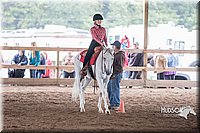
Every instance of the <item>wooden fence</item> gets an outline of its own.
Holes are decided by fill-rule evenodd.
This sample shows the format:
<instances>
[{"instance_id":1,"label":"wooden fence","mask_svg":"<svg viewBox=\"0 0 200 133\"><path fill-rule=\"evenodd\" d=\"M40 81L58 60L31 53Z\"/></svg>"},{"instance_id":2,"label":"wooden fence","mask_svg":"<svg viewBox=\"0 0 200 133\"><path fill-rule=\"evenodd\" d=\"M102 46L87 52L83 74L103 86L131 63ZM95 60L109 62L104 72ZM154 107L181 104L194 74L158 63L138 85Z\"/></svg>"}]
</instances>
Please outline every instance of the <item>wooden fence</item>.
<instances>
[{"instance_id":1,"label":"wooden fence","mask_svg":"<svg viewBox=\"0 0 200 133\"><path fill-rule=\"evenodd\" d=\"M143 79L137 80L122 80L121 85L124 86L143 86L144 88L149 87L157 87L161 86L170 87L197 87L199 86L197 81L179 80L148 80L147 77L147 72L150 71L154 71L154 69L152 68L147 67L147 54L150 53L159 53L164 54L169 53L169 50L153 50L147 49L148 39L148 4L149 4L148 0L143 0L143 5L144 35L144 48L135 50L131 49L127 49L124 51L139 53L144 53L144 67L127 67L123 69L127 70L138 71L142 71L143 73ZM56 47L58 48L42 47L33 48L29 47L14 47L2 46L1 49L4 50L32 50L49 51L53 51L57 52L57 58L56 65L52 66L40 66L36 67L32 66L25 66L5 65L1 65L2 68L11 68L40 69L56 69L57 71L56 78L54 79L24 79L26 78L20 79L14 79L8 78L2 79L2 83L5 84L10 84L31 85L61 85L59 84L66 85L72 85L74 81L74 79L61 79L59 76L59 70L64 69L68 69L74 66L60 66L59 60L60 58L60 51L72 51L77 52L83 50L80 48L62 48ZM167 68L163 71L173 70L171 71L186 71L197 72L197 68ZM173 53L190 54L198 54L197 50L172 50Z\"/></svg>"},{"instance_id":2,"label":"wooden fence","mask_svg":"<svg viewBox=\"0 0 200 133\"><path fill-rule=\"evenodd\" d=\"M1 64L1 68L25 69L49 69L56 70L56 78L42 78L38 79L28 78L2 78L2 84L9 84L28 85L68 85L72 86L74 81L74 79L68 79L60 78L59 71L65 69L73 69L74 67L73 65L69 66L64 66L60 65L60 52L65 51L69 51L78 52L84 50L81 48L69 48L49 47L35 47L37 48L29 47L19 47L3 46L2 45L1 50L32 50L49 51L53 51L57 53L57 56L56 65L49 66L47 65L43 65L36 67L31 65L27 65L23 66L13 65ZM160 87L198 87L198 82L196 81L184 80L149 80L143 76L147 76L148 75L143 75L142 79L133 80L131 79L126 79L121 81L121 86L142 86L146 88L147 87L155 87L153 88ZM150 49L152 50L138 49L127 49L123 50L126 51L138 53L145 53L143 54L151 53L159 53L164 54L169 53L169 50L156 50ZM189 67L191 68L164 68L166 69L159 68L160 70L167 71L186 71L197 72L199 68L193 67ZM143 67L124 67L124 70L133 71L154 71L154 68L145 66ZM196 54L197 54L197 50L172 50L173 53ZM147 60L147 58L143 60Z\"/></svg>"}]
</instances>

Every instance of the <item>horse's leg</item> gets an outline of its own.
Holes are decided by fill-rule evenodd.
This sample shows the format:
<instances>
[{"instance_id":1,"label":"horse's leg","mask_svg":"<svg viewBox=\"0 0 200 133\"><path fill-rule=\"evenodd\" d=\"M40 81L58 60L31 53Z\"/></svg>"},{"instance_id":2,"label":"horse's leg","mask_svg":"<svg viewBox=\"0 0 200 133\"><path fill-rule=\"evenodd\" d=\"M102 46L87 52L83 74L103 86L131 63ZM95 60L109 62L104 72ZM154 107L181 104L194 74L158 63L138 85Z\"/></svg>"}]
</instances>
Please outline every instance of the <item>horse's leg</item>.
<instances>
[{"instance_id":1,"label":"horse's leg","mask_svg":"<svg viewBox=\"0 0 200 133\"><path fill-rule=\"evenodd\" d=\"M80 90L79 96L80 102L80 112L85 112L85 110L83 104L83 96L82 92L83 94L82 87L81 85Z\"/></svg>"},{"instance_id":2,"label":"horse's leg","mask_svg":"<svg viewBox=\"0 0 200 133\"><path fill-rule=\"evenodd\" d=\"M79 95L80 101L80 112L85 112L83 99L85 98L83 98L84 96L83 92L84 93L83 87L85 80L85 79L81 81L80 84L80 91Z\"/></svg>"},{"instance_id":3,"label":"horse's leg","mask_svg":"<svg viewBox=\"0 0 200 133\"><path fill-rule=\"evenodd\" d=\"M82 80L81 88L80 93L80 112L85 112L85 107L84 109L85 101L85 89L89 83L90 83L91 79L86 77L86 78Z\"/></svg>"},{"instance_id":4,"label":"horse's leg","mask_svg":"<svg viewBox=\"0 0 200 133\"><path fill-rule=\"evenodd\" d=\"M104 104L105 112L106 114L110 114L110 110L108 109L107 98L107 86L109 81L107 78L104 83L103 93L102 98L103 96Z\"/></svg>"},{"instance_id":5,"label":"horse's leg","mask_svg":"<svg viewBox=\"0 0 200 133\"><path fill-rule=\"evenodd\" d=\"M102 99L103 93L103 86L104 88L103 84L103 80L101 79L97 79L99 86L100 90L99 88L99 95L98 108L98 112L100 113L104 113L104 112L101 106Z\"/></svg>"},{"instance_id":6,"label":"horse's leg","mask_svg":"<svg viewBox=\"0 0 200 133\"><path fill-rule=\"evenodd\" d=\"M83 103L83 95L84 97L83 92L84 94L83 85L82 86L83 82L85 82L86 81L82 81L80 85L79 95L80 103L80 112L85 112L84 106Z\"/></svg>"}]
</instances>

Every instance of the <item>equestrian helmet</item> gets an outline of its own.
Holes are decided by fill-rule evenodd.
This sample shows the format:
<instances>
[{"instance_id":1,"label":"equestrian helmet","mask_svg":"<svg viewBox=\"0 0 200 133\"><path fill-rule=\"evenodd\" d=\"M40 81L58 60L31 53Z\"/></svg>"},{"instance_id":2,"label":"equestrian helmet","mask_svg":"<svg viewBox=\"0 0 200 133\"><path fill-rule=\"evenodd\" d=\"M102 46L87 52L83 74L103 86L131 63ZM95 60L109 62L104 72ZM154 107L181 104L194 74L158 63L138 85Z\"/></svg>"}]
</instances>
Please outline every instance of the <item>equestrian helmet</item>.
<instances>
[{"instance_id":1,"label":"equestrian helmet","mask_svg":"<svg viewBox=\"0 0 200 133\"><path fill-rule=\"evenodd\" d=\"M93 21L98 20L103 20L103 18L101 14L95 14L93 17Z\"/></svg>"}]
</instances>

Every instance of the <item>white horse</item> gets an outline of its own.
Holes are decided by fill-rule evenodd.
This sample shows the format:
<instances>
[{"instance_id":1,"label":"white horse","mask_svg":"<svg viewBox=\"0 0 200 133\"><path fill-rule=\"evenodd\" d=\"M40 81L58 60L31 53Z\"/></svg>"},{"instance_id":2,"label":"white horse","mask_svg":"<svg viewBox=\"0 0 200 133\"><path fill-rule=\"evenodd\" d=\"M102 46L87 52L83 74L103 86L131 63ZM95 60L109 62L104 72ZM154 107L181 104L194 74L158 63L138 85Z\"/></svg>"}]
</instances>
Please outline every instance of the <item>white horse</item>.
<instances>
[{"instance_id":1,"label":"white horse","mask_svg":"<svg viewBox=\"0 0 200 133\"><path fill-rule=\"evenodd\" d=\"M107 86L111 75L113 71L114 52L113 49L107 48L103 48L96 60L94 67L93 66L94 70L93 72L96 77L97 82L99 86L99 93L98 108L98 112L100 113L104 113L104 111L101 106L102 100L103 98L105 111L106 114L110 114L110 110L108 109L107 98ZM79 95L80 105L80 112L85 112L85 107L84 109L85 101L85 97L84 93L85 89L92 79L91 75L87 69L87 75L80 81L81 76L80 73L83 64L80 60L80 54L79 54L74 57L75 70L75 80L74 85L72 91L72 100L76 102Z\"/></svg>"}]
</instances>

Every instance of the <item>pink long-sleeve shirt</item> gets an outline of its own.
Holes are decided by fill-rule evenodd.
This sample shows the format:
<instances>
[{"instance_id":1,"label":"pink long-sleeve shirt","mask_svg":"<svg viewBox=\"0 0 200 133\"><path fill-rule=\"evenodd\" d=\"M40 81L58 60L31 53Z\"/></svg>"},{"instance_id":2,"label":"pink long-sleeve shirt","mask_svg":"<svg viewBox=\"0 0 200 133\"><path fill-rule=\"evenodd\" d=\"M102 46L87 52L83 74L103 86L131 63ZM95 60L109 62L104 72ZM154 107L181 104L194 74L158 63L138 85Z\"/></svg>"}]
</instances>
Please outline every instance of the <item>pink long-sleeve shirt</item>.
<instances>
[{"instance_id":1,"label":"pink long-sleeve shirt","mask_svg":"<svg viewBox=\"0 0 200 133\"><path fill-rule=\"evenodd\" d=\"M94 25L90 30L92 36L92 40L93 39L99 43L101 45L103 45L103 42L105 42L105 45L108 46L107 41L106 33L106 29L105 28L100 26Z\"/></svg>"}]
</instances>

